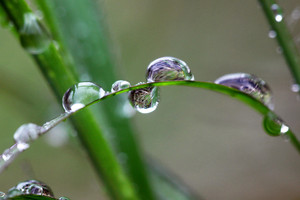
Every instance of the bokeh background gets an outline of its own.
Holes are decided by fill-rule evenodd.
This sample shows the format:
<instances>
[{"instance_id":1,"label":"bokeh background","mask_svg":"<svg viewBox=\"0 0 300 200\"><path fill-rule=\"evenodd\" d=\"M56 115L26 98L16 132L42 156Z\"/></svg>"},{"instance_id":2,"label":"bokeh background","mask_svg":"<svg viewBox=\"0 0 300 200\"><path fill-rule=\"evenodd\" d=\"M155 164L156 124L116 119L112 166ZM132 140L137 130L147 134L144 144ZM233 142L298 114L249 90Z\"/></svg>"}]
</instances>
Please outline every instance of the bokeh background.
<instances>
[{"instance_id":1,"label":"bokeh background","mask_svg":"<svg viewBox=\"0 0 300 200\"><path fill-rule=\"evenodd\" d=\"M255 199L259 200L268 199L278 200L287 199L293 200L300 199L300 156L290 144L279 137L271 137L265 134L261 125L262 117L245 105L229 97L200 89L170 86L162 88L160 105L155 112L145 115L137 113L132 121L136 129L137 136L145 153L157 159L166 166L194 191L205 199ZM119 79L125 79L133 84L145 80L146 67L154 59L164 56L173 56L184 60L190 67L197 81L212 81L226 73L243 72L254 74L268 82L273 92L275 109L300 139L300 104L298 94L291 92L292 78L275 40L268 37L270 28L257 1L240 1L236 0L224 1L213 0L209 1L184 0L145 1L126 0L122 1L99 1L108 24L115 56L119 65ZM26 179L35 178L46 182L53 190L56 196L67 196L73 200L86 199L108 199L89 162L77 141L72 128L65 123L56 128L46 136L32 144L31 148L18 157L7 170L0 174L0 190L5 192L17 183ZM62 111L61 105L57 103L46 82L30 57L21 47L19 43L7 29L0 28L0 125L1 129L0 152L13 144L12 134L21 124L30 122L41 124L59 115ZM283 8L285 13L284 17L299 47L300 37L300 2L296 0L282 1L277 1Z\"/></svg>"}]
</instances>

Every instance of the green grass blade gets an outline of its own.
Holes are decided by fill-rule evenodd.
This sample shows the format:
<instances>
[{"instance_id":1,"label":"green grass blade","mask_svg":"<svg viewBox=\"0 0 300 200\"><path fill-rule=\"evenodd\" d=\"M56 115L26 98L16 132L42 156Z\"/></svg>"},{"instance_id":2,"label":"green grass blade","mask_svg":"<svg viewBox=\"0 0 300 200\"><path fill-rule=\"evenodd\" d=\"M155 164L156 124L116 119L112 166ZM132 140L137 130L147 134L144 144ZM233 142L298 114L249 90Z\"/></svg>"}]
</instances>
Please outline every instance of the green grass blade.
<instances>
[{"instance_id":1,"label":"green grass blade","mask_svg":"<svg viewBox=\"0 0 300 200\"><path fill-rule=\"evenodd\" d=\"M52 16L56 16L55 20L47 20L53 30L55 23L51 21L57 22L58 28L62 41L68 48L73 56L76 68L82 74L88 75L80 77L80 81L93 81L99 83L105 90L110 90L111 85L116 79L114 62L112 58L108 35L106 32L106 27L101 14L101 10L97 9L96 1L92 0L79 0L75 2L72 0L65 0L63 1L58 0L54 1L45 1L38 4L48 4L40 6L49 13L53 13ZM140 149L137 143L132 129L128 119L120 114L120 108L124 102L124 98L118 97L108 102L105 106L97 105L93 112L95 116L102 116L97 119L105 132L106 130L105 125L110 127L109 134L114 136L110 137L115 139L111 142L115 148L116 154L126 154L127 158L127 162L122 163L124 169L126 169L132 181L136 187L141 199L154 199L154 197ZM63 12L61 8L65 8Z\"/></svg>"},{"instance_id":2,"label":"green grass blade","mask_svg":"<svg viewBox=\"0 0 300 200\"><path fill-rule=\"evenodd\" d=\"M279 45L282 49L283 54L286 61L296 84L300 85L300 56L297 48L285 23L284 20L284 15L281 9L277 3L273 0L259 0L259 1L262 6L262 8L272 30L276 31L276 38Z\"/></svg>"},{"instance_id":3,"label":"green grass blade","mask_svg":"<svg viewBox=\"0 0 300 200\"><path fill-rule=\"evenodd\" d=\"M103 133L95 119L90 110L89 109L73 117L72 120L76 126L78 133L83 145L86 149L98 173L102 178L110 193L113 199L137 199L135 192L131 183L119 164L109 144L103 136ZM34 59L38 64L44 75L50 84L59 101L67 89L73 84L78 81L78 79L72 67L64 58L57 48L55 43L51 41L48 48L39 54L32 55ZM16 30L20 31L23 25L24 17L25 13L31 13L31 10L28 6L25 1L19 0L2 0L0 2L2 6L12 22L14 23Z\"/></svg>"}]
</instances>

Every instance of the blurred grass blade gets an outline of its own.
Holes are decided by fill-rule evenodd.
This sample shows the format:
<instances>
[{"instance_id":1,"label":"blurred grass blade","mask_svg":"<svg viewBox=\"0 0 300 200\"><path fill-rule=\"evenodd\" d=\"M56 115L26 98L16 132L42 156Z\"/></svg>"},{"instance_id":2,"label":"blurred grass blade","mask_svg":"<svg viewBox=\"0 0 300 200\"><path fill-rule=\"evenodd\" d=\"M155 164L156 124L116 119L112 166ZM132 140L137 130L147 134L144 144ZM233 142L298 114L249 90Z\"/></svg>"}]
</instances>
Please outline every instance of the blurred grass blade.
<instances>
[{"instance_id":1,"label":"blurred grass blade","mask_svg":"<svg viewBox=\"0 0 300 200\"><path fill-rule=\"evenodd\" d=\"M290 70L296 84L300 85L300 55L298 50L285 23L285 17L283 12L280 6L273 0L259 0L265 15L270 25L272 30L276 32L276 38L279 45L282 50L282 52Z\"/></svg>"}]
</instances>

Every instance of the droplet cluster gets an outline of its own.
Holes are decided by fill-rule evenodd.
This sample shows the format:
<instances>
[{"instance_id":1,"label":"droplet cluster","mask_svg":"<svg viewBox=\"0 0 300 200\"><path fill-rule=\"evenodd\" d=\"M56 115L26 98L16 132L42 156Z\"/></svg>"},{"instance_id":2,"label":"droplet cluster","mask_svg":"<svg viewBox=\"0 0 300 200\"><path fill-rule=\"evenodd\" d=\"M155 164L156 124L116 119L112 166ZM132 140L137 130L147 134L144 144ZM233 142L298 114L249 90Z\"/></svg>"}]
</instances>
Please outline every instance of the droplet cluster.
<instances>
[{"instance_id":1,"label":"droplet cluster","mask_svg":"<svg viewBox=\"0 0 300 200\"><path fill-rule=\"evenodd\" d=\"M179 59L172 57L163 57L158 59L157 59L150 63L147 69L146 75L146 79L147 83L162 81L187 80L194 80L194 77L189 68L185 62ZM81 82L70 87L64 95L62 102L64 110L68 113L76 112L78 110L83 108L94 101L102 98L108 93L104 91L101 87L91 82ZM128 97L130 103L138 112L143 113L149 113L153 111L157 108L159 101L159 88L155 87L148 87L146 88L138 89L129 92ZM112 84L111 91L113 93L128 88L132 85L128 81L122 80L118 80Z\"/></svg>"}]
</instances>

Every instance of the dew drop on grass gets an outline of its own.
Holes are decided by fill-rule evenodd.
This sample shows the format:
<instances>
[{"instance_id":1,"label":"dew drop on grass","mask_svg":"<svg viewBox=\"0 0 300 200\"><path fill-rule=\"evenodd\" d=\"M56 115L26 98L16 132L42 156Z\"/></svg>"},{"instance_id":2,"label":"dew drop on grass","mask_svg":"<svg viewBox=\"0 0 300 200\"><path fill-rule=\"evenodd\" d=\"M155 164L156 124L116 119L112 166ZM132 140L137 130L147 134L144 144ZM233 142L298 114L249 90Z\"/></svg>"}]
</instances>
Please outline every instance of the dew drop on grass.
<instances>
[{"instance_id":1,"label":"dew drop on grass","mask_svg":"<svg viewBox=\"0 0 300 200\"><path fill-rule=\"evenodd\" d=\"M283 13L281 9L278 4L273 4L272 3L271 8L272 11L276 22L281 22L283 19Z\"/></svg>"},{"instance_id":2,"label":"dew drop on grass","mask_svg":"<svg viewBox=\"0 0 300 200\"><path fill-rule=\"evenodd\" d=\"M243 92L255 98L260 101L271 109L273 109L274 106L272 102L272 94L270 89L266 82L259 78L253 75L245 73L234 73L232 74L228 74L221 77L216 80L215 81L216 84L219 84L234 88Z\"/></svg>"},{"instance_id":3,"label":"dew drop on grass","mask_svg":"<svg viewBox=\"0 0 300 200\"><path fill-rule=\"evenodd\" d=\"M298 84L294 83L296 84L292 84L291 88L292 92L295 92L296 93L300 91L300 88L299 84Z\"/></svg>"},{"instance_id":4,"label":"dew drop on grass","mask_svg":"<svg viewBox=\"0 0 300 200\"><path fill-rule=\"evenodd\" d=\"M129 88L131 86L129 82L124 80L119 80L115 82L112 84L111 92L113 92L111 93L116 92L120 90Z\"/></svg>"},{"instance_id":5,"label":"dew drop on grass","mask_svg":"<svg viewBox=\"0 0 300 200\"><path fill-rule=\"evenodd\" d=\"M269 38L273 39L276 38L277 34L276 31L272 30L270 30L268 34Z\"/></svg>"},{"instance_id":6,"label":"dew drop on grass","mask_svg":"<svg viewBox=\"0 0 300 200\"><path fill-rule=\"evenodd\" d=\"M66 112L74 112L84 107L88 104L92 102L105 96L106 92L99 86L91 82L81 82L79 83L74 85L67 90L63 97L62 102L63 107Z\"/></svg>"},{"instance_id":7,"label":"dew drop on grass","mask_svg":"<svg viewBox=\"0 0 300 200\"><path fill-rule=\"evenodd\" d=\"M263 125L265 130L269 135L274 136L283 136L284 139L287 140L289 139L287 134L285 134L289 131L289 127L279 118L273 114L268 113L264 118L263 123Z\"/></svg>"},{"instance_id":8,"label":"dew drop on grass","mask_svg":"<svg viewBox=\"0 0 300 200\"><path fill-rule=\"evenodd\" d=\"M21 44L29 53L34 54L39 54L44 52L49 46L51 41L49 37L46 32L40 24L36 16L32 13L25 13L24 16L24 22L23 26L20 30L20 40Z\"/></svg>"},{"instance_id":9,"label":"dew drop on grass","mask_svg":"<svg viewBox=\"0 0 300 200\"><path fill-rule=\"evenodd\" d=\"M42 196L54 197L53 193L49 186L48 186L42 182L35 180L26 180L28 181L21 182L9 190L7 195L10 199L11 198L15 196L27 194L41 195Z\"/></svg>"},{"instance_id":10,"label":"dew drop on grass","mask_svg":"<svg viewBox=\"0 0 300 200\"><path fill-rule=\"evenodd\" d=\"M163 57L157 59L150 63L147 69L146 76L147 82L167 81L178 80L194 80L194 77L189 68L185 62L179 59L172 57Z\"/></svg>"},{"instance_id":11,"label":"dew drop on grass","mask_svg":"<svg viewBox=\"0 0 300 200\"><path fill-rule=\"evenodd\" d=\"M71 200L69 198L65 197L59 197L59 199L57 200Z\"/></svg>"},{"instance_id":12,"label":"dew drop on grass","mask_svg":"<svg viewBox=\"0 0 300 200\"><path fill-rule=\"evenodd\" d=\"M0 191L0 200L2 200L6 199L6 194L5 193Z\"/></svg>"},{"instance_id":13,"label":"dew drop on grass","mask_svg":"<svg viewBox=\"0 0 300 200\"><path fill-rule=\"evenodd\" d=\"M17 149L18 147L19 151L23 151L29 148L29 143L34 140L37 139L40 133L41 129L41 127L37 125L32 123L28 123L21 126L20 126L14 134L14 139L17 145Z\"/></svg>"},{"instance_id":14,"label":"dew drop on grass","mask_svg":"<svg viewBox=\"0 0 300 200\"><path fill-rule=\"evenodd\" d=\"M157 108L159 101L159 88L157 87L146 87L148 88L144 88L135 90L129 92L129 96L128 96L130 104L139 112L145 114L152 112Z\"/></svg>"}]
</instances>

